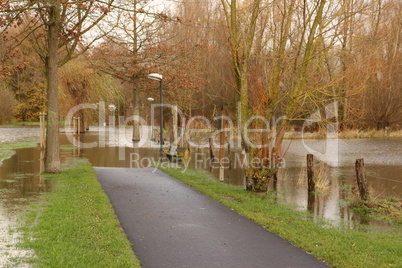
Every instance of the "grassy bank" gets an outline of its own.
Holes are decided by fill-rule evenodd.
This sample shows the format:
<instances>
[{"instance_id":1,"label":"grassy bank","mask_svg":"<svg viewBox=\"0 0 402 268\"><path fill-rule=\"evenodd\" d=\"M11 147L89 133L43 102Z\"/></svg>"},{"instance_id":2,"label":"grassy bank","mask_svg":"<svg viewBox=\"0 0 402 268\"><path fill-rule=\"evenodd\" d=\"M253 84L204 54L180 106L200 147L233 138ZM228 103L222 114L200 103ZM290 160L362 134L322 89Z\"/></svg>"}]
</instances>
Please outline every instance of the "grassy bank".
<instances>
[{"instance_id":1,"label":"grassy bank","mask_svg":"<svg viewBox=\"0 0 402 268\"><path fill-rule=\"evenodd\" d=\"M359 199L353 199L349 200L349 205L354 211L357 214L370 219L380 220L390 224L396 225L402 228L402 199L395 197L391 196L383 199L370 199L366 201L363 201Z\"/></svg>"},{"instance_id":2,"label":"grassy bank","mask_svg":"<svg viewBox=\"0 0 402 268\"><path fill-rule=\"evenodd\" d=\"M346 139L367 138L401 138L402 136L402 130L387 131L385 130L367 130L363 131L357 130L344 130L339 133L339 138L342 139Z\"/></svg>"},{"instance_id":3,"label":"grassy bank","mask_svg":"<svg viewBox=\"0 0 402 268\"><path fill-rule=\"evenodd\" d=\"M287 240L310 253L334 267L399 267L402 262L402 234L401 229L389 230L381 232L369 232L353 230L347 228L333 227L327 222L315 219L307 212L296 211L291 207L276 204L274 194L270 194L261 196L244 190L240 187L221 183L213 179L207 172L199 170L189 170L185 173L175 169L161 169L167 173L227 206Z\"/></svg>"},{"instance_id":4,"label":"grassy bank","mask_svg":"<svg viewBox=\"0 0 402 268\"><path fill-rule=\"evenodd\" d=\"M38 122L31 122L23 121L19 122L11 121L5 124L1 124L0 127L0 128L4 127L11 128L31 127L38 127L40 126L39 119ZM64 122L66 121L59 121L59 125L60 127L64 127L66 123Z\"/></svg>"},{"instance_id":5,"label":"grassy bank","mask_svg":"<svg viewBox=\"0 0 402 268\"><path fill-rule=\"evenodd\" d=\"M51 192L44 194L43 198L33 208L26 216L26 224L23 229L24 237L23 247L33 249L36 256L28 261L40 267L140 267L139 261L135 257L130 244L120 227L119 223L113 212L112 207L96 178L95 172L89 163L84 160L75 159L67 165L64 165L62 174L43 176L54 185Z\"/></svg>"},{"instance_id":6,"label":"grassy bank","mask_svg":"<svg viewBox=\"0 0 402 268\"><path fill-rule=\"evenodd\" d=\"M343 130L338 133L338 139L358 139L379 138L402 138L402 130L391 131L377 130L360 130L355 129L351 130ZM303 132L303 136L301 132L285 132L285 139L326 139L326 131L319 131L317 132Z\"/></svg>"},{"instance_id":7,"label":"grassy bank","mask_svg":"<svg viewBox=\"0 0 402 268\"><path fill-rule=\"evenodd\" d=\"M10 122L3 124L0 125L0 129L2 127L6 127L8 128L13 127L17 128L24 127L39 127L40 124L38 120L38 122L29 122L23 121L19 122L11 121Z\"/></svg>"}]
</instances>

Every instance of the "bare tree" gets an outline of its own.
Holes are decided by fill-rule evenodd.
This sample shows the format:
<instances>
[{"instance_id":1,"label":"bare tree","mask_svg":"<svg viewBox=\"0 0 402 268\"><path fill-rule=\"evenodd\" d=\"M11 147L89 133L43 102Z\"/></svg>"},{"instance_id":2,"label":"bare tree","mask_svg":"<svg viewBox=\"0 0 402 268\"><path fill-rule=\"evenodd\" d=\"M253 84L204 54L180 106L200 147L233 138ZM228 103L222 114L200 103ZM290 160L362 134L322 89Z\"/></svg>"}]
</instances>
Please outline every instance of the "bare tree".
<instances>
[{"instance_id":1,"label":"bare tree","mask_svg":"<svg viewBox=\"0 0 402 268\"><path fill-rule=\"evenodd\" d=\"M113 0L104 2L84 1L49 0L47 1L29 1L25 2L13 1L6 13L12 14L16 14L12 19L28 18L30 27L26 28L25 36L35 36L35 44L37 52L41 57L45 64L45 69L47 85L47 132L45 158L45 172L53 173L57 173L61 172L61 167L59 149L59 133L58 135L59 123L58 90L59 81L58 74L59 67L87 50L100 36L94 29L108 13L112 6ZM88 33L95 36L83 42ZM44 31L37 31L40 29L44 29Z\"/></svg>"},{"instance_id":2,"label":"bare tree","mask_svg":"<svg viewBox=\"0 0 402 268\"><path fill-rule=\"evenodd\" d=\"M282 149L282 142L286 129L293 120L305 120L309 114L321 108L337 97L335 87L339 85L339 76L333 76L338 70L335 54L338 46L339 25L342 20L340 12L344 7L341 2L323 0L311 2L295 0L287 1L273 1L265 3L263 7L259 6L254 27L248 27L248 21L242 25L243 29L248 29L254 32L248 36L255 37L254 43L250 43L251 47L245 50L251 53L245 57L243 53L241 59L246 59L247 67L242 67L245 73L247 88L244 92L248 104L252 107L253 113L270 120L283 114L287 117L276 126L276 132L269 130L270 126L263 125L256 120L253 127L266 129L260 133L260 138L253 138L263 148L255 149L249 148L251 157L259 157L271 162L269 166L264 163L258 167L249 167L246 173L246 182L248 189L254 190L262 184L261 180L266 180L275 176L278 168L276 164L280 162L285 150ZM236 44L231 46L233 55L238 58L236 51L247 46ZM231 7L226 1L221 1L226 11L230 6L234 15L235 2ZM234 27L229 27L230 37L230 43L237 32ZM236 25L232 16L227 16L228 25ZM239 65L233 64L239 70Z\"/></svg>"},{"instance_id":3,"label":"bare tree","mask_svg":"<svg viewBox=\"0 0 402 268\"><path fill-rule=\"evenodd\" d=\"M254 0L249 2L242 2L239 7L238 1L234 0L229 1L221 0L222 5L226 19L229 44L232 58L232 68L234 75L235 86L234 86L240 97L240 101L242 105L242 118L243 124L249 115L248 109L249 111L248 91L249 91L247 79L249 68L249 62L252 54L252 50L256 31L257 22L260 14L261 4L261 0Z\"/></svg>"}]
</instances>

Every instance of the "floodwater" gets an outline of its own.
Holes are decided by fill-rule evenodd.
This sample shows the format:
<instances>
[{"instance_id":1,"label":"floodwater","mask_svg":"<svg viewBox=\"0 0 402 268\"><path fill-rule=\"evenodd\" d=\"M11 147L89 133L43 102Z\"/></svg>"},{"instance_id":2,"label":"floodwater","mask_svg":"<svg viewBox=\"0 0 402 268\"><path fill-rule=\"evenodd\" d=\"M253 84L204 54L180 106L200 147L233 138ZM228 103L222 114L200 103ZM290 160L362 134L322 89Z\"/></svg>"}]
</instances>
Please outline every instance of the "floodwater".
<instances>
[{"instance_id":1,"label":"floodwater","mask_svg":"<svg viewBox=\"0 0 402 268\"><path fill-rule=\"evenodd\" d=\"M276 190L279 202L294 204L301 210L309 210L316 215L329 219L337 225L343 225L354 227L362 222L373 226L377 224L372 221L367 222L353 214L343 203L346 196L346 189L351 189L355 187L354 170L354 163L357 158L364 158L367 178L372 196L376 197L395 196L402 197L402 139L395 138L391 139L365 139L339 140L335 154L331 151L331 155L325 155L325 148L331 147L323 140L286 140L283 148L288 148L285 158L284 167L279 173L279 178L277 183L270 182L269 190ZM41 151L38 147L34 148L16 150L12 157L4 160L0 167L0 257L0 267L13 267L9 260L25 258L33 252L19 250L16 246L20 235L16 229L21 213L25 211L29 204L43 193L51 189L51 184L39 175L43 167ZM131 129L127 128L93 128L91 131L78 137L72 135L68 129L60 134L62 160L68 157L83 157L88 158L94 166L111 167L127 167L132 168L149 167L159 160L159 145L149 141L140 141L141 148L135 148L131 141ZM303 173L306 159L306 154L313 151L324 160L329 160L325 167L326 181L324 189L313 198L309 198L307 192L306 177ZM231 145L232 151L228 157L231 163L226 165L224 182L244 186L244 171L241 164L240 151ZM218 177L219 171L216 164L211 168L208 148L192 150L188 168L201 168L209 170L214 176ZM32 128L17 129L13 128L1 128L0 133L0 142L16 141L22 138L37 138L39 134L38 129ZM143 136L149 137L148 132L143 129ZM21 263L19 267L30 267Z\"/></svg>"},{"instance_id":2,"label":"floodwater","mask_svg":"<svg viewBox=\"0 0 402 268\"><path fill-rule=\"evenodd\" d=\"M296 204L299 210L309 210L318 215L331 220L337 224L347 221L349 225L351 220L361 222L360 218L354 215L347 207L342 205L343 201L347 196L347 189L356 189L354 164L357 158L364 158L367 179L372 197L379 197L396 196L402 198L402 139L398 138L391 139L362 139L338 140L336 156L328 155L328 165L322 165L325 175L322 189L313 199L307 195L307 176L303 174L306 164L306 155L313 151L324 160L325 147L330 147L325 140L286 140L284 146L287 150L285 157L284 166L279 173L279 179L275 186L272 181L268 189L278 191L278 200L285 203ZM81 149L76 148L70 151L71 155L88 158L94 166L139 168L140 167L151 167L153 162L159 161L159 144L142 141L143 148L134 148L130 140L131 130L117 129L111 132L104 128L104 132L91 132L80 137ZM242 166L240 152L235 146L231 146L233 151L228 157L231 163L226 165L224 182L244 186L244 170ZM200 168L209 170L217 179L219 175L218 163L210 165L209 148L193 149L188 168ZM67 137L63 134L62 143L69 143ZM338 166L332 166L335 158Z\"/></svg>"},{"instance_id":3,"label":"floodwater","mask_svg":"<svg viewBox=\"0 0 402 268\"><path fill-rule=\"evenodd\" d=\"M33 201L37 199L40 194L48 190L50 186L48 182L38 175L40 172L40 162L39 162L41 151L37 148L15 150L17 151L10 159L5 159L0 167L0 259L0 267L15 267L15 262L9 262L12 260L18 261L18 267L29 267L29 265L23 263L24 258L31 256L33 252L26 250L21 250L16 246L21 238L21 235L18 230L18 221L21 220L21 213L25 212L28 207Z\"/></svg>"}]
</instances>

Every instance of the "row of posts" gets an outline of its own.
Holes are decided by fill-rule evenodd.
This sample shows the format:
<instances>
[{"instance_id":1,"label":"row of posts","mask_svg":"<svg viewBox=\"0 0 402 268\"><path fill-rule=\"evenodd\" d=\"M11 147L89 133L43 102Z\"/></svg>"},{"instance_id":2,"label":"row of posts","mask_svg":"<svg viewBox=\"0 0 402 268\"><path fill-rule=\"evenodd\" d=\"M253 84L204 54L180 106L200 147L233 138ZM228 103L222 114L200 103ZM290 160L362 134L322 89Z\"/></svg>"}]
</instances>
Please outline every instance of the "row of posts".
<instances>
[{"instance_id":1,"label":"row of posts","mask_svg":"<svg viewBox=\"0 0 402 268\"><path fill-rule=\"evenodd\" d=\"M73 117L73 133L76 134L80 134L81 132L81 124L80 117Z\"/></svg>"},{"instance_id":2,"label":"row of posts","mask_svg":"<svg viewBox=\"0 0 402 268\"><path fill-rule=\"evenodd\" d=\"M364 159L357 159L355 163L356 180L361 200L366 201L369 199L369 195L368 186L365 174L364 161ZM307 157L307 171L308 191L309 195L312 195L315 190L314 169L313 171L314 163L313 165L314 159L314 158L312 154L308 154Z\"/></svg>"},{"instance_id":3,"label":"row of posts","mask_svg":"<svg viewBox=\"0 0 402 268\"><path fill-rule=\"evenodd\" d=\"M73 135L77 135L79 137L76 139L74 139L74 146L78 147L79 148L80 146L80 140L81 126L81 122L80 117L73 117ZM80 152L78 148L77 156L78 155L79 157ZM74 148L74 152L75 154L75 150Z\"/></svg>"},{"instance_id":4,"label":"row of posts","mask_svg":"<svg viewBox=\"0 0 402 268\"><path fill-rule=\"evenodd\" d=\"M43 149L45 148L46 133L45 129L46 121L46 113L41 113L39 114L40 128L40 148ZM79 135L81 132L81 124L80 117L73 117L73 133Z\"/></svg>"}]
</instances>

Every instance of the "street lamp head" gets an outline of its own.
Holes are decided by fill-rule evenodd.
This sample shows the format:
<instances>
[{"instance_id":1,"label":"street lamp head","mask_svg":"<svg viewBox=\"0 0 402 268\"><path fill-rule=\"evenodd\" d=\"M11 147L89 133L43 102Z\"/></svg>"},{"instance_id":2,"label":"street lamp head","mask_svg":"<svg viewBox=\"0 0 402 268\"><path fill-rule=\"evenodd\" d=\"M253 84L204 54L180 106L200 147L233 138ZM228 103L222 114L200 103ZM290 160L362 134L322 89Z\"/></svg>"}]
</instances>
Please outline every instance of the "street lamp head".
<instances>
[{"instance_id":1,"label":"street lamp head","mask_svg":"<svg viewBox=\"0 0 402 268\"><path fill-rule=\"evenodd\" d=\"M114 104L110 104L108 107L111 112L114 112L116 110L116 106Z\"/></svg>"},{"instance_id":2,"label":"street lamp head","mask_svg":"<svg viewBox=\"0 0 402 268\"><path fill-rule=\"evenodd\" d=\"M154 100L154 98L150 97L146 99L150 102L153 102Z\"/></svg>"},{"instance_id":3,"label":"street lamp head","mask_svg":"<svg viewBox=\"0 0 402 268\"><path fill-rule=\"evenodd\" d=\"M163 76L157 73L152 73L148 75L148 79L159 81L162 81L163 80Z\"/></svg>"}]
</instances>

